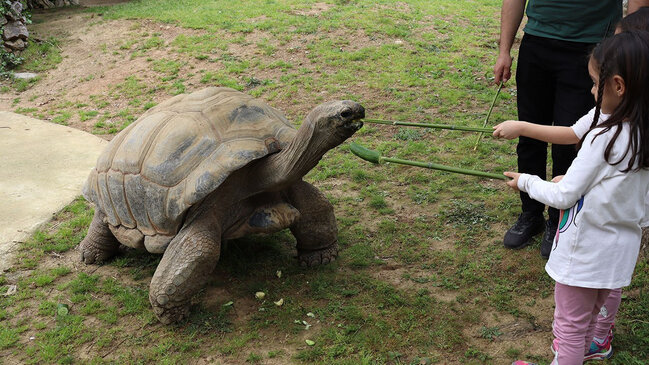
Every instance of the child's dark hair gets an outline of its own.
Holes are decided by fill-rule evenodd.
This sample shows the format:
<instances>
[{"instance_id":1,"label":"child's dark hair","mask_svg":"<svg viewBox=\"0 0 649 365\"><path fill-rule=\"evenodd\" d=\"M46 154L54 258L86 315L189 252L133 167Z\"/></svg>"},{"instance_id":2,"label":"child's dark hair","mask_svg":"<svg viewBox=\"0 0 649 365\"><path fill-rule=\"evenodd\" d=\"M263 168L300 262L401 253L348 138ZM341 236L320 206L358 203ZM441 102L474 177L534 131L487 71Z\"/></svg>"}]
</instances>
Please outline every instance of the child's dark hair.
<instances>
[{"instance_id":1,"label":"child's dark hair","mask_svg":"<svg viewBox=\"0 0 649 365\"><path fill-rule=\"evenodd\" d=\"M612 112L608 119L597 126L604 128L596 137L616 127L612 138L605 150L604 156L607 162L613 165L619 164L630 152L630 157L628 165L623 171L637 170L649 167L649 42L649 31L632 31L621 33L606 39L595 48L591 55L591 60L599 70L599 83L597 93L597 100L594 118L591 128L595 127L600 115L602 99L605 87L611 87L607 83L613 76L618 75L625 81L625 91L619 104ZM609 161L611 151L619 135L622 131L622 123L629 123L630 133L629 145L624 155L617 162ZM578 146L583 143L583 137Z\"/></svg>"},{"instance_id":2,"label":"child's dark hair","mask_svg":"<svg viewBox=\"0 0 649 365\"><path fill-rule=\"evenodd\" d=\"M642 30L649 31L649 7L642 7L630 14L620 20L617 26L618 31L622 32L629 31L633 31Z\"/></svg>"}]
</instances>

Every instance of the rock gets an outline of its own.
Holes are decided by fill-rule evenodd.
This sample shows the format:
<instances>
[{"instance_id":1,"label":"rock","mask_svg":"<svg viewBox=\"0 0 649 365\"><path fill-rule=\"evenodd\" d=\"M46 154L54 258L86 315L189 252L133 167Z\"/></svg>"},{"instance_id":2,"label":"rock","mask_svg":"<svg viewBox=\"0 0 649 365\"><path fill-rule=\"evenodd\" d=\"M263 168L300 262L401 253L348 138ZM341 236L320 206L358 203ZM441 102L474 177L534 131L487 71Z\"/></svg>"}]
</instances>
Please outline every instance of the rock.
<instances>
[{"instance_id":1,"label":"rock","mask_svg":"<svg viewBox=\"0 0 649 365\"><path fill-rule=\"evenodd\" d=\"M21 14L21 13L23 10L23 6L21 2L19 1L14 1L11 5L10 7L12 11L16 14Z\"/></svg>"},{"instance_id":2,"label":"rock","mask_svg":"<svg viewBox=\"0 0 649 365\"><path fill-rule=\"evenodd\" d=\"M14 40L19 38L22 39L27 39L29 34L27 29L25 25L21 22L17 21L13 21L6 24L4 28L3 39L6 40Z\"/></svg>"},{"instance_id":3,"label":"rock","mask_svg":"<svg viewBox=\"0 0 649 365\"><path fill-rule=\"evenodd\" d=\"M38 77L38 74L34 73L26 72L22 73L15 73L14 72L13 77L17 79L22 79L27 80L32 79Z\"/></svg>"},{"instance_id":4,"label":"rock","mask_svg":"<svg viewBox=\"0 0 649 365\"><path fill-rule=\"evenodd\" d=\"M4 293L4 296L8 296L13 295L17 292L17 285L9 285L6 293Z\"/></svg>"},{"instance_id":5,"label":"rock","mask_svg":"<svg viewBox=\"0 0 649 365\"><path fill-rule=\"evenodd\" d=\"M4 42L4 46L14 51L19 51L25 49L27 45L28 44L21 39L15 39L17 40L10 41L8 40Z\"/></svg>"},{"instance_id":6,"label":"rock","mask_svg":"<svg viewBox=\"0 0 649 365\"><path fill-rule=\"evenodd\" d=\"M42 8L47 9L55 7L53 6L55 5L51 2L47 0L37 0L37 2Z\"/></svg>"},{"instance_id":7,"label":"rock","mask_svg":"<svg viewBox=\"0 0 649 365\"><path fill-rule=\"evenodd\" d=\"M54 4L55 7L64 7L66 5L64 0L56 0Z\"/></svg>"},{"instance_id":8,"label":"rock","mask_svg":"<svg viewBox=\"0 0 649 365\"><path fill-rule=\"evenodd\" d=\"M22 15L21 14L23 9L23 5L19 2L17 1L13 1L15 2L12 2L8 11L5 15L6 18L10 21L16 21L21 19Z\"/></svg>"},{"instance_id":9,"label":"rock","mask_svg":"<svg viewBox=\"0 0 649 365\"><path fill-rule=\"evenodd\" d=\"M9 11L5 14L4 19L5 17L7 21L17 21L21 20L21 16L16 14L11 11Z\"/></svg>"}]
</instances>

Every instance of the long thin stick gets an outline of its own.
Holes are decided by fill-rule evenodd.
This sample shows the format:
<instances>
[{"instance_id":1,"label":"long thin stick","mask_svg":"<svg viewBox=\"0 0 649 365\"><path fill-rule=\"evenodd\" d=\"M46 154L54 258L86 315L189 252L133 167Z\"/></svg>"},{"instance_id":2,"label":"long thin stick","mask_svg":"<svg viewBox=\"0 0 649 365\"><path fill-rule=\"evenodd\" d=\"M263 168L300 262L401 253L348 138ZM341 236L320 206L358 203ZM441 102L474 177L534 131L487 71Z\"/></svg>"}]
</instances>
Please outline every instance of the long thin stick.
<instances>
[{"instance_id":1,"label":"long thin stick","mask_svg":"<svg viewBox=\"0 0 649 365\"><path fill-rule=\"evenodd\" d=\"M376 151L368 149L356 143L350 143L350 150L356 155L364 160L378 164L388 162L426 168L439 170L456 173L490 178L494 179L507 180L508 178L501 174L485 172L448 166L427 162L421 162L380 156L380 154Z\"/></svg>"},{"instance_id":2,"label":"long thin stick","mask_svg":"<svg viewBox=\"0 0 649 365\"><path fill-rule=\"evenodd\" d=\"M488 121L491 114L497 98L503 86L503 81L501 81L492 102L487 115L484 121L483 126L484 127L486 127ZM474 152L477 148L482 136L482 133L480 133L473 148Z\"/></svg>"},{"instance_id":3,"label":"long thin stick","mask_svg":"<svg viewBox=\"0 0 649 365\"><path fill-rule=\"evenodd\" d=\"M439 124L420 123L406 122L395 121L378 119L364 119L361 121L365 122L379 124L392 125L407 126L427 128L440 129L444 129L466 131L486 133L491 133L493 129L487 128L460 126Z\"/></svg>"}]
</instances>

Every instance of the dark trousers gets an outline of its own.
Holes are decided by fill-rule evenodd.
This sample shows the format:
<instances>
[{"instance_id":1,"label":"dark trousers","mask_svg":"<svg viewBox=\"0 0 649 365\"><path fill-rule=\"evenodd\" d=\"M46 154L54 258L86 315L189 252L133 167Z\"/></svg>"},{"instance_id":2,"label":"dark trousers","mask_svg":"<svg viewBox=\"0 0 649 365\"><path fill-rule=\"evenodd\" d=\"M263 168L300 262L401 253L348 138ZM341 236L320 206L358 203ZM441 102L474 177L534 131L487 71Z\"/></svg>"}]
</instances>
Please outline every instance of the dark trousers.
<instances>
[{"instance_id":1,"label":"dark trousers","mask_svg":"<svg viewBox=\"0 0 649 365\"><path fill-rule=\"evenodd\" d=\"M590 92L592 85L588 72L588 56L594 44L570 42L552 39L525 34L520 45L516 75L518 119L543 125L570 126L594 106L594 97ZM546 180L547 143L521 136L517 148L519 172L536 175ZM577 153L574 145L553 145L551 150L552 164L552 176L564 175ZM522 211L543 214L545 205L530 198L528 194L521 191ZM549 219L554 224L558 223L558 210L549 208Z\"/></svg>"}]
</instances>

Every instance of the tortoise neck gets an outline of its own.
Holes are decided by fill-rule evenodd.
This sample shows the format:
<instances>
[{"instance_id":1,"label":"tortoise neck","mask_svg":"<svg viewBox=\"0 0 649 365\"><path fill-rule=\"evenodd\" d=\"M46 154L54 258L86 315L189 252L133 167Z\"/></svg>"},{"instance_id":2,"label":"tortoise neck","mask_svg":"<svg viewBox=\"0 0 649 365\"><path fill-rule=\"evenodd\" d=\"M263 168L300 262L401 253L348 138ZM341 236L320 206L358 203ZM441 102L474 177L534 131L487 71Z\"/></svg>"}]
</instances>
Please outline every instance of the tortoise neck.
<instances>
[{"instance_id":1,"label":"tortoise neck","mask_svg":"<svg viewBox=\"0 0 649 365\"><path fill-rule=\"evenodd\" d=\"M260 161L254 173L261 178L258 180L266 185L262 190L281 190L300 179L314 167L316 166L324 154L330 148L326 148L326 143L315 136L315 132L314 123L307 117L295 136L286 148L275 154L269 156Z\"/></svg>"}]
</instances>

